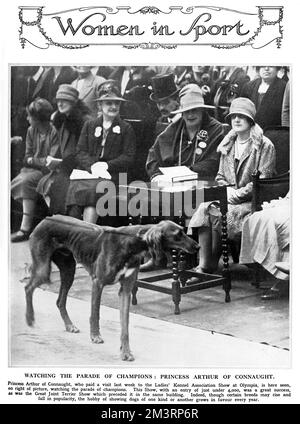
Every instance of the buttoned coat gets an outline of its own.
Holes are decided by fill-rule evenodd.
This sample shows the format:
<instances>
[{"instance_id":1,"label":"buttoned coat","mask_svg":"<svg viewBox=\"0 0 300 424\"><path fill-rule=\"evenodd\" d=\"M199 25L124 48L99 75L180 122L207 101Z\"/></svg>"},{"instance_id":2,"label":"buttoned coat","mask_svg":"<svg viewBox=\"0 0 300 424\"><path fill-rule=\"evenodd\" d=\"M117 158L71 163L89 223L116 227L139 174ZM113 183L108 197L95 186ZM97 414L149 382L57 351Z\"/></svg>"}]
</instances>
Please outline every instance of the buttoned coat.
<instances>
[{"instance_id":1,"label":"buttoned coat","mask_svg":"<svg viewBox=\"0 0 300 424\"><path fill-rule=\"evenodd\" d=\"M102 128L103 122L103 116L87 122L83 126L77 147L77 153L78 163L80 168L91 172L91 165L99 161L107 162L108 166L108 172L112 174L117 174L121 172L128 172L134 163L136 146L134 132L130 124L117 117L113 122L108 132L104 147L104 150L101 159L100 156L102 149L101 145L103 132ZM101 134L97 136L99 130L96 131L96 127L101 128Z\"/></svg>"},{"instance_id":2,"label":"buttoned coat","mask_svg":"<svg viewBox=\"0 0 300 424\"><path fill-rule=\"evenodd\" d=\"M130 173L130 169L134 166L136 146L135 141L135 134L130 124L117 117L113 122L108 132L104 147L102 149L103 121L102 116L94 120L86 122L83 127L77 147L77 158L78 168L91 172L91 165L99 161L107 162L108 166L108 171L111 175L114 182L118 183L118 173ZM93 180L77 180L71 181L67 195L66 203L67 207L74 205L83 206L95 206L97 201L96 187L98 183L99 179ZM127 178L130 180L130 174Z\"/></svg>"}]
</instances>

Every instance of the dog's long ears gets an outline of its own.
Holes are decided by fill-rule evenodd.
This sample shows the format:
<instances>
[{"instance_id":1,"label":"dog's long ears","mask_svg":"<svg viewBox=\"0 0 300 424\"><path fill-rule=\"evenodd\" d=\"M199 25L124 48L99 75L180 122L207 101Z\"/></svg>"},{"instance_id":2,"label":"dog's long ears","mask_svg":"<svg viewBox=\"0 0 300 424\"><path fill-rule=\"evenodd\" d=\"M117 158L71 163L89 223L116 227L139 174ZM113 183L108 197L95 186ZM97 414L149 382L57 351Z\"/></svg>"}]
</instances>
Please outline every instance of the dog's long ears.
<instances>
[{"instance_id":1,"label":"dog's long ears","mask_svg":"<svg viewBox=\"0 0 300 424\"><path fill-rule=\"evenodd\" d=\"M157 226L154 226L151 228L145 233L144 238L148 246L149 252L155 261L159 261L163 256L162 242L163 236L161 229Z\"/></svg>"}]
</instances>

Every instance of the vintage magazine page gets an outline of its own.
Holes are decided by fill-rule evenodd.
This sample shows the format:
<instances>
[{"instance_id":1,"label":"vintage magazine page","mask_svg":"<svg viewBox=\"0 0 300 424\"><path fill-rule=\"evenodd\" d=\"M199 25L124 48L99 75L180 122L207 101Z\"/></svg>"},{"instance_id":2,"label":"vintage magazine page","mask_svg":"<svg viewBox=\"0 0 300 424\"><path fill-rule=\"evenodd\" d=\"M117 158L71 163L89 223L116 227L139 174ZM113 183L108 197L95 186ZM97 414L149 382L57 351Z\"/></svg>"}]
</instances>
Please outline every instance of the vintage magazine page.
<instances>
[{"instance_id":1,"label":"vintage magazine page","mask_svg":"<svg viewBox=\"0 0 300 424\"><path fill-rule=\"evenodd\" d=\"M299 62L297 58L297 7L294 2L266 0L241 2L235 0L179 1L80 1L11 2L6 5L1 26L1 133L2 137L1 192L1 299L0 404L65 405L75 410L82 405L95 405L99 419L162 419L166 418L199 419L203 405L299 404L299 318L297 186Z\"/></svg>"}]
</instances>

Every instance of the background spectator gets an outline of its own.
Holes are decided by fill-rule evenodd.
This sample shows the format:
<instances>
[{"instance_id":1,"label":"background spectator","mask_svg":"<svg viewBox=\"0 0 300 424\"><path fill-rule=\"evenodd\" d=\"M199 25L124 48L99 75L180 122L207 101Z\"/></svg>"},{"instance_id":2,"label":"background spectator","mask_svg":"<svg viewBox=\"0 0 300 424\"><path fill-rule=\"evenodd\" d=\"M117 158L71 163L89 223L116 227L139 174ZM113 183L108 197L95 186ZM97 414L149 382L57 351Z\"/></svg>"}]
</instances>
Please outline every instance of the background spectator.
<instances>
[{"instance_id":1,"label":"background spectator","mask_svg":"<svg viewBox=\"0 0 300 424\"><path fill-rule=\"evenodd\" d=\"M285 88L283 99L282 109L281 124L283 126L290 127L290 85L289 81L288 81Z\"/></svg>"},{"instance_id":2,"label":"background spectator","mask_svg":"<svg viewBox=\"0 0 300 424\"><path fill-rule=\"evenodd\" d=\"M281 117L283 97L286 84L287 82L277 77L277 73L280 67L270 66L260 66L262 67L257 67L260 77L248 83L243 87L241 95L242 97L246 97L252 100L256 107L257 112L255 117L256 121L261 127L263 129L270 126L281 126Z\"/></svg>"},{"instance_id":3,"label":"background spectator","mask_svg":"<svg viewBox=\"0 0 300 424\"><path fill-rule=\"evenodd\" d=\"M226 66L221 69L220 73L220 77L214 84L211 91L211 97L212 103L215 107L215 118L221 122L225 122L225 118L229 111L229 108L233 100L241 95L242 89L245 84L250 80L245 71L241 67Z\"/></svg>"},{"instance_id":4,"label":"background spectator","mask_svg":"<svg viewBox=\"0 0 300 424\"><path fill-rule=\"evenodd\" d=\"M76 70L78 73L78 77L71 83L72 87L76 88L79 93L79 99L83 101L87 106L90 110L93 117L97 117L98 111L96 100L98 97L100 85L105 82L105 78L100 76L92 74L92 66L75 66Z\"/></svg>"}]
</instances>

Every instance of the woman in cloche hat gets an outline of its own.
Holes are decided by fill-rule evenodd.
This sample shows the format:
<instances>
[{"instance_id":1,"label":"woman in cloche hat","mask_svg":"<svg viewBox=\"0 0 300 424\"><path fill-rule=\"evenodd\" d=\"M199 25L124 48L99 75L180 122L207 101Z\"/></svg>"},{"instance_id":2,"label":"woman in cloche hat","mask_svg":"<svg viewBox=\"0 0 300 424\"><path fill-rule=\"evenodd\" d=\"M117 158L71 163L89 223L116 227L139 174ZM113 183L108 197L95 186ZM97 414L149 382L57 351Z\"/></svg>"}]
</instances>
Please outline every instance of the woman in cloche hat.
<instances>
[{"instance_id":1,"label":"woman in cloche hat","mask_svg":"<svg viewBox=\"0 0 300 424\"><path fill-rule=\"evenodd\" d=\"M51 214L66 214L65 198L69 185L69 177L72 171L76 166L76 149L82 127L84 123L91 118L91 113L89 109L83 101L79 99L79 93L77 89L68 84L61 84L56 93L56 99L57 109L52 118L53 124L57 131L59 144L59 157L63 161L58 161L49 154L47 161L48 166L51 170L51 173L41 179L38 185L37 190L45 199L49 207Z\"/></svg>"},{"instance_id":2,"label":"woman in cloche hat","mask_svg":"<svg viewBox=\"0 0 300 424\"><path fill-rule=\"evenodd\" d=\"M263 135L263 131L255 121L256 108L253 102L246 98L239 97L232 101L226 120L232 128L220 144L217 150L221 155L218 173L216 179L219 183L229 185L227 189L228 211L227 215L228 235L230 239L235 239L241 235L242 224L246 216L251 213L252 177L253 171L260 171L262 178L271 177L275 170L275 149L271 141ZM221 252L220 211L216 202L206 203L202 203L191 219L189 228L198 227L200 248L199 271L213 273L217 268Z\"/></svg>"},{"instance_id":3,"label":"woman in cloche hat","mask_svg":"<svg viewBox=\"0 0 300 424\"><path fill-rule=\"evenodd\" d=\"M119 89L114 80L106 80L100 87L99 92L99 96L96 100L99 108L99 117L93 120L86 122L82 130L78 144L78 152L77 156L78 164L78 168L85 170L97 177L104 179L111 179L117 182L119 173L128 173L134 163L135 157L135 134L130 124L120 118L119 114L121 102L125 101L122 97ZM68 214L74 217L79 218L92 223L96 223L98 216L96 210L96 205L98 198L96 192L96 187L99 182L98 178L88 180L75 180L71 181L67 196L67 204Z\"/></svg>"}]
</instances>

